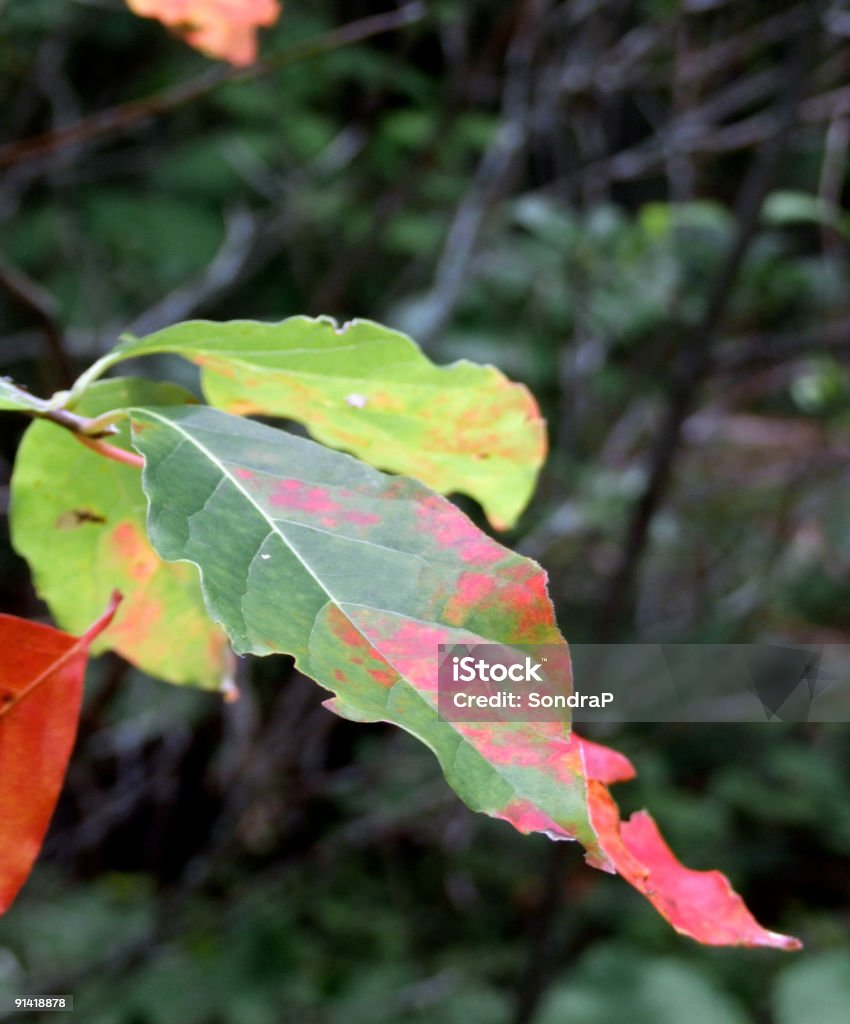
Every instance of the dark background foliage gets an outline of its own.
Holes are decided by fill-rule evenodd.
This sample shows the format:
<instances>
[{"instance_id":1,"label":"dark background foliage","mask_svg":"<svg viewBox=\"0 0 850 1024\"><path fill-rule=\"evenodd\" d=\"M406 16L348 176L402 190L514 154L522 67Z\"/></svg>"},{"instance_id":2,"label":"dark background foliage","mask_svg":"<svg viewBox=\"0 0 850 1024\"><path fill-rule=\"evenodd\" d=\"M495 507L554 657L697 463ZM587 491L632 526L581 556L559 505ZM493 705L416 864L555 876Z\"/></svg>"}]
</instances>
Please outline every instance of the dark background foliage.
<instances>
[{"instance_id":1,"label":"dark background foliage","mask_svg":"<svg viewBox=\"0 0 850 1024\"><path fill-rule=\"evenodd\" d=\"M462 356L494 363L531 386L548 416L552 452L534 503L508 541L544 564L567 639L848 642L850 631L850 323L845 170L850 132L850 15L842 5L715 0L433 0L419 24L348 46L332 35L303 60L273 56L355 19L393 9L361 0L294 0L263 45L273 64L254 77L228 79L153 23L134 18L118 0L6 0L0 4L0 222L0 371L44 394L64 385L126 328L138 334L190 316L279 318L296 313L373 317L411 332L440 363ZM626 810L647 805L688 865L724 868L764 922L805 938L804 954L704 949L678 937L626 883L584 868L579 853L471 814L450 795L430 754L400 732L342 723L320 707L321 692L281 658L241 665L243 698L235 705L149 680L107 656L93 667L77 752L40 867L0 927L0 991L73 992L86 1024L395 1024L399 1021L534 1024L840 1024L850 1014L850 734L846 725L632 726L603 737L634 758L640 778L618 790ZM43 617L22 562L0 545L0 603L6 612ZM11 463L24 420L8 415L0 428L0 507L4 524ZM163 359L134 370L194 383L185 366ZM173 91L196 80L205 86L191 102ZM109 125L84 119L114 108Z\"/></svg>"}]
</instances>

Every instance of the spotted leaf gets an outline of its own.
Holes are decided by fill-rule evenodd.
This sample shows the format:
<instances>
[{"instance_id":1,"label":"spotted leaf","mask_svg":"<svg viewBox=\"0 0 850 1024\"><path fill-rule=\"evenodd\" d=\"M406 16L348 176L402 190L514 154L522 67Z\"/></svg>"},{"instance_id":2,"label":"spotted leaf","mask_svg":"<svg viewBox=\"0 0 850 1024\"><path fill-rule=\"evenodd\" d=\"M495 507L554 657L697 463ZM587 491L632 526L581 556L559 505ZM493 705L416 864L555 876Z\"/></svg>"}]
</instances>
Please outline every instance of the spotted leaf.
<instances>
[{"instance_id":1,"label":"spotted leaf","mask_svg":"<svg viewBox=\"0 0 850 1024\"><path fill-rule=\"evenodd\" d=\"M462 361L441 368L431 363L408 336L362 319L339 328L328 318L293 317L275 325L244 320L225 323L197 321L175 325L142 339L128 339L100 363L103 369L125 358L160 352L176 352L202 367L202 386L209 403L234 414L279 416L303 422L318 441L350 452L380 468L413 476L441 493L463 492L479 500L493 525L501 529L513 524L531 497L546 448L545 426L533 397L524 386L509 381L495 368Z\"/></svg>"},{"instance_id":2,"label":"spotted leaf","mask_svg":"<svg viewBox=\"0 0 850 1024\"><path fill-rule=\"evenodd\" d=\"M131 409L134 444L147 460L142 482L150 502L148 525L154 545L163 559L192 561L200 567L209 612L225 628L237 652L292 654L300 669L334 693L332 709L351 718L391 721L419 737L435 752L451 785L472 808L509 820L522 831L544 831L557 838L578 838L598 862L604 861L589 824L581 752L561 723L447 723L438 715L435 676L438 643L561 643L542 569L483 535L453 504L411 479L387 476L353 458L283 432L209 408Z\"/></svg>"},{"instance_id":3,"label":"spotted leaf","mask_svg":"<svg viewBox=\"0 0 850 1024\"><path fill-rule=\"evenodd\" d=\"M633 777L631 762L615 751L582 739L557 722L448 722L437 713L438 644L564 643L556 627L543 570L482 534L455 506L411 479L388 477L362 463L299 438L210 408L131 408L134 446L146 457L143 483L150 505L148 523L153 543L163 558L197 563L210 613L224 626L238 652L292 654L299 668L333 693L326 706L353 721L391 721L419 738L434 751L450 784L472 809L506 820L522 832L542 832L554 839L579 839L592 866L622 873L679 930L703 942L794 947L796 940L761 929L719 873L691 872L677 863L645 814L622 826L606 785Z\"/></svg>"}]
</instances>

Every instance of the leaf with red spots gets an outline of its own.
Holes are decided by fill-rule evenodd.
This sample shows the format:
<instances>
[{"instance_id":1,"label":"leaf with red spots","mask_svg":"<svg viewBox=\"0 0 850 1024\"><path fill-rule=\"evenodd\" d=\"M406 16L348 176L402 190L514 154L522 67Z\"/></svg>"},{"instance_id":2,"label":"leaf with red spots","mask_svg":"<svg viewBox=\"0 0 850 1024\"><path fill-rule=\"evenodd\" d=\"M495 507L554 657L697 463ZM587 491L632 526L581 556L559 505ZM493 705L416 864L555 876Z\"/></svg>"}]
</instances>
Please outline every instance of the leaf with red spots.
<instances>
[{"instance_id":1,"label":"leaf with red spots","mask_svg":"<svg viewBox=\"0 0 850 1024\"><path fill-rule=\"evenodd\" d=\"M80 632L104 604L115 587L127 596L109 633L96 643L95 650L113 649L148 673L175 683L191 683L213 688L219 686L228 672L231 657L224 633L208 619L194 566L164 563L152 548L145 529L146 506L139 469L109 460L83 446L69 433L48 422L35 422L28 428L18 452L12 482L11 524L14 547L30 563L36 587L58 624L73 633ZM181 388L137 380L116 379L94 384L74 410L90 417L140 401L185 403L192 397ZM123 448L129 448L129 427L109 442Z\"/></svg>"},{"instance_id":2,"label":"leaf with red spots","mask_svg":"<svg viewBox=\"0 0 850 1024\"><path fill-rule=\"evenodd\" d=\"M693 884L686 869L672 867L658 843L630 823L620 830L616 808L602 784L629 779L635 772L624 756L578 737L558 722L448 722L437 713L438 644L562 644L540 567L486 537L451 503L409 478L389 477L356 460L303 439L207 407L132 408L133 444L145 457L143 484L150 506L148 525L153 544L164 559L193 561L201 570L203 590L211 615L225 627L237 652L293 654L299 668L334 694L327 706L354 721L390 721L416 736L434 751L451 786L471 808L511 822L519 831L581 841L593 866L620 872L649 897L677 928L704 941L779 944L777 936L759 929L737 897ZM697 902L692 913L681 905L691 890Z\"/></svg>"},{"instance_id":3,"label":"leaf with red spots","mask_svg":"<svg viewBox=\"0 0 850 1024\"><path fill-rule=\"evenodd\" d=\"M209 408L131 409L134 446L145 456L144 487L150 502L148 525L155 548L164 559L193 561L200 567L209 613L224 626L237 653L291 653L300 668L336 695L335 710L361 720L389 720L415 734L435 751L452 786L471 807L511 821L523 831L544 830L559 838L577 838L601 860L588 818L581 752L560 723L447 723L437 715L435 682L439 642L561 643L541 568L482 534L455 506L414 480L386 475L350 457L280 431Z\"/></svg>"},{"instance_id":4,"label":"leaf with red spots","mask_svg":"<svg viewBox=\"0 0 850 1024\"><path fill-rule=\"evenodd\" d=\"M89 645L110 623L119 599L114 596L107 611L79 639L50 627L0 613L0 756L0 914L7 910L32 869L57 802L76 735Z\"/></svg>"},{"instance_id":5,"label":"leaf with red spots","mask_svg":"<svg viewBox=\"0 0 850 1024\"><path fill-rule=\"evenodd\" d=\"M210 404L239 415L263 414L302 421L319 442L348 451L382 469L413 476L441 493L463 492L479 500L492 524L500 529L513 525L531 497L546 448L545 427L533 397L524 386L510 382L495 368L462 361L442 368L431 363L408 336L368 321L357 320L340 328L328 318L293 317L278 324L239 321L220 323L197 321L178 324L142 339L128 339L99 363L101 370L123 359L158 352L176 352L201 366L203 390Z\"/></svg>"},{"instance_id":6,"label":"leaf with red spots","mask_svg":"<svg viewBox=\"0 0 850 1024\"><path fill-rule=\"evenodd\" d=\"M276 0L126 0L130 9L142 17L155 18L185 39L187 43L211 57L222 59L238 66L251 65L257 58L257 29L274 25L280 14L281 6Z\"/></svg>"}]
</instances>

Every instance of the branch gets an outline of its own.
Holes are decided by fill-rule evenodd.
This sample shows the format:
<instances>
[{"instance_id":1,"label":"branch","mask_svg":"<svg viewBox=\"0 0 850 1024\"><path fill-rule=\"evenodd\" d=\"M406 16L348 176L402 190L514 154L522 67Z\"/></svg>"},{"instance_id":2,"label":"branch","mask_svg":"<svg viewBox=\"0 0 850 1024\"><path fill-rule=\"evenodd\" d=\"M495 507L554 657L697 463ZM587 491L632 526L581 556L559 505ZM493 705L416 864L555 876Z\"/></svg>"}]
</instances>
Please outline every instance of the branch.
<instances>
[{"instance_id":1,"label":"branch","mask_svg":"<svg viewBox=\"0 0 850 1024\"><path fill-rule=\"evenodd\" d=\"M83 445L102 456L114 461L140 469L144 467L144 458L136 453L115 446L105 442L102 438L118 433L113 420L124 415L121 409L93 419L80 416L66 409L61 408L31 413L34 417L51 421L72 433Z\"/></svg>"},{"instance_id":2,"label":"branch","mask_svg":"<svg viewBox=\"0 0 850 1024\"><path fill-rule=\"evenodd\" d=\"M702 384L712 371L715 336L726 313L739 270L757 232L763 201L774 185L790 131L797 117L811 51L818 36L817 5L813 5L808 28L801 36L790 59L786 90L777 103L773 133L758 153L740 190L737 202L738 226L736 235L714 282L702 321L694 331L682 357L673 382L668 407L651 452L645 489L633 510L622 545L620 559L603 602L600 626L603 643L616 627L625 601L628 597L647 542L652 521L666 494L682 435L682 425L691 411Z\"/></svg>"},{"instance_id":3,"label":"branch","mask_svg":"<svg viewBox=\"0 0 850 1024\"><path fill-rule=\"evenodd\" d=\"M459 204L445 239L429 294L422 300L423 322L418 331L421 340L426 343L441 331L449 321L461 296L465 276L476 249L487 215L517 171L528 144L530 112L532 101L532 67L538 44L542 23L551 5L549 0L526 0L518 16L517 25L505 58L506 72L502 97L502 122L493 139L483 153L466 194Z\"/></svg>"},{"instance_id":4,"label":"branch","mask_svg":"<svg viewBox=\"0 0 850 1024\"><path fill-rule=\"evenodd\" d=\"M59 129L0 146L0 168L9 167L51 155L64 148L92 143L106 136L124 132L155 117L183 106L208 94L224 83L248 81L292 65L324 55L337 49L394 31L422 20L426 13L425 3L414 0L397 10L362 18L294 45L247 68L215 68L173 88L166 89L145 98L112 107Z\"/></svg>"},{"instance_id":5,"label":"branch","mask_svg":"<svg viewBox=\"0 0 850 1024\"><path fill-rule=\"evenodd\" d=\"M8 261L4 256L0 253L0 287L21 307L29 312L41 327L57 371L57 380L61 387L68 387L73 380L74 375L64 347L63 333L58 323L56 304L55 300L49 292Z\"/></svg>"}]
</instances>

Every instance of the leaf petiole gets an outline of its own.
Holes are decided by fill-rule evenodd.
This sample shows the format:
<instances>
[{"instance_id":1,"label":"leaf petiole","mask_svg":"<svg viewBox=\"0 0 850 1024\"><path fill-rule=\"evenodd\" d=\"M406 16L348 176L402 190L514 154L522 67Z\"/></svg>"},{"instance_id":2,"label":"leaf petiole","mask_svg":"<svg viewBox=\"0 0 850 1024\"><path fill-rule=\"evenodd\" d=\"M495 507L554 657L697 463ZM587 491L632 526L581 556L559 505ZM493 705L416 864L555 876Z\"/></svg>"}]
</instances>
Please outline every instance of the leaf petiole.
<instances>
[{"instance_id":1,"label":"leaf petiole","mask_svg":"<svg viewBox=\"0 0 850 1024\"><path fill-rule=\"evenodd\" d=\"M144 458L136 453L111 445L99 439L78 432L74 434L82 444L99 454L111 460L140 469L144 468Z\"/></svg>"}]
</instances>

